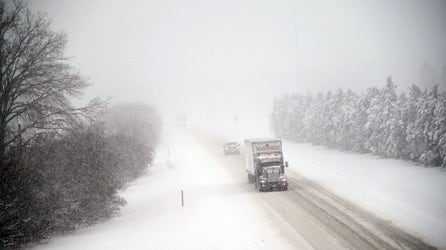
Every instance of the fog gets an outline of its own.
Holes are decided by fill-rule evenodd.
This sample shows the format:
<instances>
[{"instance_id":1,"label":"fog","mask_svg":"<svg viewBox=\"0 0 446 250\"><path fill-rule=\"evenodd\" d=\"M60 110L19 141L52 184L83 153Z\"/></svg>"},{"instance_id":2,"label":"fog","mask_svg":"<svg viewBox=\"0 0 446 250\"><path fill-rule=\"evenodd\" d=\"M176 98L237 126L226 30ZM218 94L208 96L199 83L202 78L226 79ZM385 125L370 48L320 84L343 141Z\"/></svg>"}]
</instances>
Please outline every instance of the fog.
<instances>
[{"instance_id":1,"label":"fog","mask_svg":"<svg viewBox=\"0 0 446 250\"><path fill-rule=\"evenodd\" d=\"M240 117L251 115L266 116L272 111L272 99L284 93L300 92L304 93L349 88L359 92L370 86L383 86L387 76L392 76L401 91L414 83L423 86L420 78L421 66L429 64L444 87L446 75L446 1L437 0L425 1L402 0L392 1L284 1L235 0L221 1L189 0L146 1L86 0L34 0L29 2L31 9L47 13L52 22L52 29L66 32L68 39L66 54L73 57L73 63L92 84L86 93L86 98L97 96L112 98L112 103L127 102L142 102L154 105L165 115L175 115L182 113L192 117L196 115L230 117L236 114Z\"/></svg>"}]
</instances>

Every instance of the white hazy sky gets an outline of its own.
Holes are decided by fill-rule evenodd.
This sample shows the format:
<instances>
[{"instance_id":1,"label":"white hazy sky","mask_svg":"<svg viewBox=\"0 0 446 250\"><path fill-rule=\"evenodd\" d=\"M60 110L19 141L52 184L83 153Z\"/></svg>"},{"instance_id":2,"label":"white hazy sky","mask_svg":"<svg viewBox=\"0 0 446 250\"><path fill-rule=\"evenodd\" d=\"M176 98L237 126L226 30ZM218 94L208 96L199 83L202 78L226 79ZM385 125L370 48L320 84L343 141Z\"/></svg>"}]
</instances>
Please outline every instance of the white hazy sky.
<instances>
[{"instance_id":1,"label":"white hazy sky","mask_svg":"<svg viewBox=\"0 0 446 250\"><path fill-rule=\"evenodd\" d=\"M114 102L146 102L158 107L163 112L180 113L227 114L270 113L273 98L283 93L333 90L337 88L349 88L358 91L371 86L382 86L387 76L392 76L401 89L418 82L421 65L427 60L440 75L446 64L446 0L388 0L352 1L242 0L213 1L209 0L47 0L33 0L29 2L31 9L46 12L53 22L53 30L63 30L68 36L67 54L74 57L73 63L93 84L87 92L87 96L111 96Z\"/></svg>"}]
</instances>

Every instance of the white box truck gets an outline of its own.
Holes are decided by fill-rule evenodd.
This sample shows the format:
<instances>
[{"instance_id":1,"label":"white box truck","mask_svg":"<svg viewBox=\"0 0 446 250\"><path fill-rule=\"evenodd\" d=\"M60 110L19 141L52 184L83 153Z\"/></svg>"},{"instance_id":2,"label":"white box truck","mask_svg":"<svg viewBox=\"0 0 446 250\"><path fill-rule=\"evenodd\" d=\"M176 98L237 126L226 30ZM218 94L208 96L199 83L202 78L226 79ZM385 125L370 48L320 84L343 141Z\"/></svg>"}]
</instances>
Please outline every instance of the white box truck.
<instances>
[{"instance_id":1,"label":"white box truck","mask_svg":"<svg viewBox=\"0 0 446 250\"><path fill-rule=\"evenodd\" d=\"M274 190L288 190L288 182L285 173L285 167L288 167L288 162L284 161L282 150L282 144L281 140L275 139L245 139L245 158L246 170L248 174L248 179L249 183L254 183L260 192Z\"/></svg>"}]
</instances>

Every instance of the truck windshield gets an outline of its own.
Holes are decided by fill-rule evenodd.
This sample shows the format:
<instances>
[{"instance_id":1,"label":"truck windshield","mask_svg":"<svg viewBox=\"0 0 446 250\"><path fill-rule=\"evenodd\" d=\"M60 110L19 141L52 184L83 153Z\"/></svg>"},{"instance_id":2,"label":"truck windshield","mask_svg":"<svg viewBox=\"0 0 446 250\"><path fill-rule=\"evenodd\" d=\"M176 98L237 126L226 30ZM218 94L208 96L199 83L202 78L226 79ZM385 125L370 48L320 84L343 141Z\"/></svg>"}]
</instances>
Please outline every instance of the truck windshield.
<instances>
[{"instance_id":1,"label":"truck windshield","mask_svg":"<svg viewBox=\"0 0 446 250\"><path fill-rule=\"evenodd\" d=\"M277 162L276 161L272 162L266 162L262 163L262 166L266 167L273 166L280 166L281 164L281 162Z\"/></svg>"},{"instance_id":2,"label":"truck windshield","mask_svg":"<svg viewBox=\"0 0 446 250\"><path fill-rule=\"evenodd\" d=\"M280 174L280 169L278 168L271 168L266 170L268 174Z\"/></svg>"}]
</instances>

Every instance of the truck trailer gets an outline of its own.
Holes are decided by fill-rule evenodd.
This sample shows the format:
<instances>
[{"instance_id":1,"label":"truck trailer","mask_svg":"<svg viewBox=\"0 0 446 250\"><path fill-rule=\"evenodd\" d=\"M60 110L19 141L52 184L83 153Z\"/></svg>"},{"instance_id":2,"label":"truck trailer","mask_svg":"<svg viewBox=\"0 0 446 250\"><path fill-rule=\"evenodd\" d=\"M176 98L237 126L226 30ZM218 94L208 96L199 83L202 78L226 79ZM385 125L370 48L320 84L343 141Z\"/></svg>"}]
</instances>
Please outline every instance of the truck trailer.
<instances>
[{"instance_id":1,"label":"truck trailer","mask_svg":"<svg viewBox=\"0 0 446 250\"><path fill-rule=\"evenodd\" d=\"M288 167L288 162L284 161L282 149L282 144L281 140L275 139L245 139L245 158L246 170L248 174L248 183L254 183L256 188L260 191L281 190L288 190L288 182L285 173L285 167Z\"/></svg>"}]
</instances>

